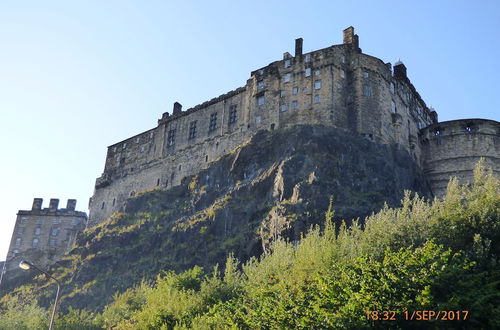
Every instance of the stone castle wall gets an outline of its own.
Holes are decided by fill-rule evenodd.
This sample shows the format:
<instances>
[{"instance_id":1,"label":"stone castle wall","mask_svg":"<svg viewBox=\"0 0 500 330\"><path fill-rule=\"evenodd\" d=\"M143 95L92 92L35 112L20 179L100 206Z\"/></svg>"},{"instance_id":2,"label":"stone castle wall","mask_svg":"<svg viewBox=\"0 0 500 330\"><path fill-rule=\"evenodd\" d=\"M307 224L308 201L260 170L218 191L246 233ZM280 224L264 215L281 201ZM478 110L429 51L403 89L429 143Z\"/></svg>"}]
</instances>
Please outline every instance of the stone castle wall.
<instances>
[{"instance_id":1,"label":"stone castle wall","mask_svg":"<svg viewBox=\"0 0 500 330\"><path fill-rule=\"evenodd\" d=\"M352 27L344 30L344 43L308 53L302 54L302 39L296 39L295 56L285 53L282 60L274 62L263 68L253 71L245 86L185 111L176 103L172 114L165 113L159 121L157 127L109 147L103 174L97 179L94 194L90 201L90 225L103 221L113 213L121 211L127 198L140 192L157 188L169 188L180 183L183 177L194 174L209 163L225 154L247 140L260 129L274 129L301 124L317 124L348 129L376 142L399 145L410 153L417 163L421 164L421 149L417 139L420 128L437 122L437 114L429 109L407 77L405 64L398 63L393 67L377 58L362 53Z\"/></svg>"},{"instance_id":2,"label":"stone castle wall","mask_svg":"<svg viewBox=\"0 0 500 330\"><path fill-rule=\"evenodd\" d=\"M439 197L445 193L450 176L456 176L464 183L473 181L473 169L481 157L485 160L485 165L493 169L494 173L500 177L500 123L492 120L476 119L463 119L438 123L427 127L422 130L420 138L424 152L423 169L431 185L432 192Z\"/></svg>"}]
</instances>

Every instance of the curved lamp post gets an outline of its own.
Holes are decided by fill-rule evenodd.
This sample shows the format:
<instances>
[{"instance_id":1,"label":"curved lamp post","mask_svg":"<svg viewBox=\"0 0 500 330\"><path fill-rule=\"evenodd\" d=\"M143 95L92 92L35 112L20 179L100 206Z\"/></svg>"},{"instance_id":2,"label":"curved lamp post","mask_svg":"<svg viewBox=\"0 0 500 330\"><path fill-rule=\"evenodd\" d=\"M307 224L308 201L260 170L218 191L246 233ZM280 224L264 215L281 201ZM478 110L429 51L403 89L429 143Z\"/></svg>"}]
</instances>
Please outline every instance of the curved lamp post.
<instances>
[{"instance_id":1,"label":"curved lamp post","mask_svg":"<svg viewBox=\"0 0 500 330\"><path fill-rule=\"evenodd\" d=\"M49 278L54 280L55 281L57 285L57 289L55 301L52 313L50 322L49 329L50 330L52 329L58 302L60 290L60 284L58 280L50 274L35 265L34 264L24 260L20 262L19 267L24 270L28 270L31 268L33 268L44 274Z\"/></svg>"}]
</instances>

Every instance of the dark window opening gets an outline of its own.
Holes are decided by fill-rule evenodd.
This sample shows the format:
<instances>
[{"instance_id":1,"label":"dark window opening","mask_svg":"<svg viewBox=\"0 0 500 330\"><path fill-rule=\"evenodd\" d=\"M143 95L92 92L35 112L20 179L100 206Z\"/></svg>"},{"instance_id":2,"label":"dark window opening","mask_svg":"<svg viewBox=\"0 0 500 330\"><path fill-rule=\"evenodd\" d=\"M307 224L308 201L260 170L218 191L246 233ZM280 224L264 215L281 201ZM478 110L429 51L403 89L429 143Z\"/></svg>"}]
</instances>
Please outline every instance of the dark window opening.
<instances>
[{"instance_id":1,"label":"dark window opening","mask_svg":"<svg viewBox=\"0 0 500 330\"><path fill-rule=\"evenodd\" d=\"M235 123L236 123L237 119L237 109L236 105L231 105L229 111L229 119L228 124L231 125Z\"/></svg>"},{"instance_id":2,"label":"dark window opening","mask_svg":"<svg viewBox=\"0 0 500 330\"><path fill-rule=\"evenodd\" d=\"M196 121L192 121L189 126L189 134L188 139L194 139L196 136L196 127L197 123Z\"/></svg>"},{"instance_id":3,"label":"dark window opening","mask_svg":"<svg viewBox=\"0 0 500 330\"><path fill-rule=\"evenodd\" d=\"M182 167L181 163L178 168L179 171L181 171Z\"/></svg>"},{"instance_id":4,"label":"dark window opening","mask_svg":"<svg viewBox=\"0 0 500 330\"><path fill-rule=\"evenodd\" d=\"M116 201L115 197L112 202L112 206L114 206Z\"/></svg>"},{"instance_id":5,"label":"dark window opening","mask_svg":"<svg viewBox=\"0 0 500 330\"><path fill-rule=\"evenodd\" d=\"M210 116L209 128L209 132L211 132L215 130L217 125L217 113L212 113Z\"/></svg>"},{"instance_id":6,"label":"dark window opening","mask_svg":"<svg viewBox=\"0 0 500 330\"><path fill-rule=\"evenodd\" d=\"M106 202L102 202L101 209L104 209L105 203Z\"/></svg>"},{"instance_id":7,"label":"dark window opening","mask_svg":"<svg viewBox=\"0 0 500 330\"><path fill-rule=\"evenodd\" d=\"M205 158L205 162L208 162L208 155L206 155Z\"/></svg>"},{"instance_id":8,"label":"dark window opening","mask_svg":"<svg viewBox=\"0 0 500 330\"><path fill-rule=\"evenodd\" d=\"M176 129L172 129L168 131L167 140L167 147L170 147L174 146L175 142Z\"/></svg>"},{"instance_id":9,"label":"dark window opening","mask_svg":"<svg viewBox=\"0 0 500 330\"><path fill-rule=\"evenodd\" d=\"M157 184L155 185L159 186L160 184L160 180L158 177L157 182Z\"/></svg>"},{"instance_id":10,"label":"dark window opening","mask_svg":"<svg viewBox=\"0 0 500 330\"><path fill-rule=\"evenodd\" d=\"M275 129L275 124L274 123L272 124L271 125L270 127L272 131L273 130Z\"/></svg>"}]
</instances>

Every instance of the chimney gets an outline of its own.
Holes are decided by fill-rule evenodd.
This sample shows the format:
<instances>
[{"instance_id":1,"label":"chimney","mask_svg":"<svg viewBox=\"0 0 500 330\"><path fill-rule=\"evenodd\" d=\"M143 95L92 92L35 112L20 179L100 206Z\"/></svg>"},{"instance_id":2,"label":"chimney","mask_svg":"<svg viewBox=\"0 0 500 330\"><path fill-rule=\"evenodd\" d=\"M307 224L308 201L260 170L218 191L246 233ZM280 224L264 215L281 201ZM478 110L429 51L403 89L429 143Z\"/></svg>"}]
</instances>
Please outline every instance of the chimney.
<instances>
[{"instance_id":1,"label":"chimney","mask_svg":"<svg viewBox=\"0 0 500 330\"><path fill-rule=\"evenodd\" d=\"M49 207L49 211L55 212L57 210L59 202L59 199L50 199Z\"/></svg>"},{"instance_id":2,"label":"chimney","mask_svg":"<svg viewBox=\"0 0 500 330\"><path fill-rule=\"evenodd\" d=\"M67 211L75 211L76 205L76 199L68 199L67 201L67 205L66 207Z\"/></svg>"},{"instance_id":3,"label":"chimney","mask_svg":"<svg viewBox=\"0 0 500 330\"><path fill-rule=\"evenodd\" d=\"M351 26L343 30L343 43L346 44L351 45L354 50L361 53L361 49L359 49L359 39L358 35L354 34L354 27Z\"/></svg>"},{"instance_id":4,"label":"chimney","mask_svg":"<svg viewBox=\"0 0 500 330\"><path fill-rule=\"evenodd\" d=\"M173 115L180 114L182 111L182 105L180 103L176 102L175 102L173 106Z\"/></svg>"},{"instance_id":5,"label":"chimney","mask_svg":"<svg viewBox=\"0 0 500 330\"><path fill-rule=\"evenodd\" d=\"M394 66L393 68L394 70L394 76L397 78L403 79L407 78L407 71L406 67L401 61L397 61Z\"/></svg>"},{"instance_id":6,"label":"chimney","mask_svg":"<svg viewBox=\"0 0 500 330\"><path fill-rule=\"evenodd\" d=\"M43 199L41 198L34 198L32 206L32 209L33 211L37 210L41 210L42 202L43 204Z\"/></svg>"},{"instance_id":7,"label":"chimney","mask_svg":"<svg viewBox=\"0 0 500 330\"><path fill-rule=\"evenodd\" d=\"M303 39L301 38L297 38L299 39L295 39L295 57L302 56L303 48Z\"/></svg>"}]
</instances>

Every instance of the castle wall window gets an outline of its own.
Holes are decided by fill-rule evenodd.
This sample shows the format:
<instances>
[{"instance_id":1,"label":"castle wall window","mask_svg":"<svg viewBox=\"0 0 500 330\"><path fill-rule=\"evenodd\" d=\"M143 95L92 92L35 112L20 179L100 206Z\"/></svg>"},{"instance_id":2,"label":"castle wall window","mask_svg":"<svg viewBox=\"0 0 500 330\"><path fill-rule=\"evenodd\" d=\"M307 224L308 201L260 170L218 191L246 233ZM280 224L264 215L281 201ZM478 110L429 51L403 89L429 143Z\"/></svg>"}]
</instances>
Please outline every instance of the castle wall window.
<instances>
[{"instance_id":1,"label":"castle wall window","mask_svg":"<svg viewBox=\"0 0 500 330\"><path fill-rule=\"evenodd\" d=\"M32 241L32 247L37 247L39 243L39 239L38 238L34 238Z\"/></svg>"},{"instance_id":2,"label":"castle wall window","mask_svg":"<svg viewBox=\"0 0 500 330\"><path fill-rule=\"evenodd\" d=\"M54 219L53 222L53 224L61 224L61 219Z\"/></svg>"},{"instance_id":3,"label":"castle wall window","mask_svg":"<svg viewBox=\"0 0 500 330\"><path fill-rule=\"evenodd\" d=\"M260 124L261 122L261 116L257 116L256 119L256 124Z\"/></svg>"},{"instance_id":4,"label":"castle wall window","mask_svg":"<svg viewBox=\"0 0 500 330\"><path fill-rule=\"evenodd\" d=\"M391 101L391 109L392 113L396 113L397 112L396 105L394 101Z\"/></svg>"},{"instance_id":5,"label":"castle wall window","mask_svg":"<svg viewBox=\"0 0 500 330\"><path fill-rule=\"evenodd\" d=\"M195 139L196 135L196 129L197 121L191 121L189 127L189 132L188 139Z\"/></svg>"},{"instance_id":6,"label":"castle wall window","mask_svg":"<svg viewBox=\"0 0 500 330\"><path fill-rule=\"evenodd\" d=\"M283 77L283 82L286 83L291 81L291 73L286 73Z\"/></svg>"},{"instance_id":7,"label":"castle wall window","mask_svg":"<svg viewBox=\"0 0 500 330\"><path fill-rule=\"evenodd\" d=\"M58 236L60 232L60 228L59 227L56 227L52 228L51 232L51 236Z\"/></svg>"},{"instance_id":8,"label":"castle wall window","mask_svg":"<svg viewBox=\"0 0 500 330\"><path fill-rule=\"evenodd\" d=\"M291 109L296 109L298 106L298 101L295 100L291 102Z\"/></svg>"},{"instance_id":9,"label":"castle wall window","mask_svg":"<svg viewBox=\"0 0 500 330\"><path fill-rule=\"evenodd\" d=\"M315 76L319 76L321 72L320 70L315 70L314 74Z\"/></svg>"},{"instance_id":10,"label":"castle wall window","mask_svg":"<svg viewBox=\"0 0 500 330\"><path fill-rule=\"evenodd\" d=\"M154 132L150 132L150 134L149 138L152 139L154 136Z\"/></svg>"},{"instance_id":11,"label":"castle wall window","mask_svg":"<svg viewBox=\"0 0 500 330\"><path fill-rule=\"evenodd\" d=\"M317 90L321 89L322 85L322 84L321 80L316 80L314 83L314 89Z\"/></svg>"},{"instance_id":12,"label":"castle wall window","mask_svg":"<svg viewBox=\"0 0 500 330\"><path fill-rule=\"evenodd\" d=\"M363 72L363 76L364 78L368 78L369 76L369 72L365 72L367 71Z\"/></svg>"},{"instance_id":13,"label":"castle wall window","mask_svg":"<svg viewBox=\"0 0 500 330\"><path fill-rule=\"evenodd\" d=\"M21 246L22 240L22 238L16 238L15 242L15 246Z\"/></svg>"},{"instance_id":14,"label":"castle wall window","mask_svg":"<svg viewBox=\"0 0 500 330\"><path fill-rule=\"evenodd\" d=\"M305 57L304 61L307 62L311 62L311 54L306 54Z\"/></svg>"},{"instance_id":15,"label":"castle wall window","mask_svg":"<svg viewBox=\"0 0 500 330\"><path fill-rule=\"evenodd\" d=\"M258 106L261 106L265 104L265 99L264 95L262 95L257 98L257 102Z\"/></svg>"},{"instance_id":16,"label":"castle wall window","mask_svg":"<svg viewBox=\"0 0 500 330\"><path fill-rule=\"evenodd\" d=\"M286 104L282 104L280 107L280 111L283 112L287 111L288 109L288 105Z\"/></svg>"},{"instance_id":17,"label":"castle wall window","mask_svg":"<svg viewBox=\"0 0 500 330\"><path fill-rule=\"evenodd\" d=\"M102 202L101 207L101 209L104 209L105 203L106 202Z\"/></svg>"},{"instance_id":18,"label":"castle wall window","mask_svg":"<svg viewBox=\"0 0 500 330\"><path fill-rule=\"evenodd\" d=\"M28 218L26 217L22 217L21 219L21 223L25 224L26 223L28 222Z\"/></svg>"},{"instance_id":19,"label":"castle wall window","mask_svg":"<svg viewBox=\"0 0 500 330\"><path fill-rule=\"evenodd\" d=\"M466 126L465 129L467 132L472 132L472 127L470 126Z\"/></svg>"},{"instance_id":20,"label":"castle wall window","mask_svg":"<svg viewBox=\"0 0 500 330\"><path fill-rule=\"evenodd\" d=\"M140 137L137 137L136 139L136 143L139 144L140 142Z\"/></svg>"},{"instance_id":21,"label":"castle wall window","mask_svg":"<svg viewBox=\"0 0 500 330\"><path fill-rule=\"evenodd\" d=\"M304 75L306 76L304 77L308 77L311 76L311 68L306 68L305 71Z\"/></svg>"},{"instance_id":22,"label":"castle wall window","mask_svg":"<svg viewBox=\"0 0 500 330\"><path fill-rule=\"evenodd\" d=\"M24 234L25 228L25 227L20 226L19 228L18 226L17 234L21 235Z\"/></svg>"},{"instance_id":23,"label":"castle wall window","mask_svg":"<svg viewBox=\"0 0 500 330\"><path fill-rule=\"evenodd\" d=\"M171 147L174 146L175 143L176 129L172 129L168 131L167 140L167 147Z\"/></svg>"},{"instance_id":24,"label":"castle wall window","mask_svg":"<svg viewBox=\"0 0 500 330\"><path fill-rule=\"evenodd\" d=\"M237 109L236 105L231 105L229 111L229 122L228 120L229 125L236 123L237 117Z\"/></svg>"},{"instance_id":25,"label":"castle wall window","mask_svg":"<svg viewBox=\"0 0 500 330\"><path fill-rule=\"evenodd\" d=\"M313 99L313 101L316 105L317 104L321 103L320 97L319 95L315 95Z\"/></svg>"},{"instance_id":26,"label":"castle wall window","mask_svg":"<svg viewBox=\"0 0 500 330\"><path fill-rule=\"evenodd\" d=\"M341 84L337 82L336 85L337 89L341 89L342 88L342 84Z\"/></svg>"},{"instance_id":27,"label":"castle wall window","mask_svg":"<svg viewBox=\"0 0 500 330\"><path fill-rule=\"evenodd\" d=\"M112 202L112 206L114 206L116 202L116 198L114 198ZM78 223L73 223L73 225L76 225Z\"/></svg>"},{"instance_id":28,"label":"castle wall window","mask_svg":"<svg viewBox=\"0 0 500 330\"><path fill-rule=\"evenodd\" d=\"M34 235L40 235L41 233L41 228L40 227L36 227L34 231Z\"/></svg>"},{"instance_id":29,"label":"castle wall window","mask_svg":"<svg viewBox=\"0 0 500 330\"><path fill-rule=\"evenodd\" d=\"M292 90L292 95L294 95L298 94L299 88L297 87L293 87Z\"/></svg>"},{"instance_id":30,"label":"castle wall window","mask_svg":"<svg viewBox=\"0 0 500 330\"><path fill-rule=\"evenodd\" d=\"M36 224L39 224L40 225L44 223L44 219L39 218L38 220L37 218Z\"/></svg>"},{"instance_id":31,"label":"castle wall window","mask_svg":"<svg viewBox=\"0 0 500 330\"><path fill-rule=\"evenodd\" d=\"M345 71L344 70L340 70L340 74L341 78L345 78L346 76Z\"/></svg>"},{"instance_id":32,"label":"castle wall window","mask_svg":"<svg viewBox=\"0 0 500 330\"><path fill-rule=\"evenodd\" d=\"M346 62L345 56L342 55L341 58L341 62L344 63Z\"/></svg>"},{"instance_id":33,"label":"castle wall window","mask_svg":"<svg viewBox=\"0 0 500 330\"><path fill-rule=\"evenodd\" d=\"M126 149L127 144L125 142L122 146L122 149Z\"/></svg>"},{"instance_id":34,"label":"castle wall window","mask_svg":"<svg viewBox=\"0 0 500 330\"><path fill-rule=\"evenodd\" d=\"M55 239L49 239L49 246L57 246L57 240Z\"/></svg>"},{"instance_id":35,"label":"castle wall window","mask_svg":"<svg viewBox=\"0 0 500 330\"><path fill-rule=\"evenodd\" d=\"M287 68L291 66L292 64L291 65L291 61L292 60L289 59L285 60L284 65L285 68Z\"/></svg>"},{"instance_id":36,"label":"castle wall window","mask_svg":"<svg viewBox=\"0 0 500 330\"><path fill-rule=\"evenodd\" d=\"M286 96L286 91L282 90L280 92L280 97L282 97L282 98Z\"/></svg>"},{"instance_id":37,"label":"castle wall window","mask_svg":"<svg viewBox=\"0 0 500 330\"><path fill-rule=\"evenodd\" d=\"M391 82L390 85L390 91L393 95L395 92L395 88L394 83Z\"/></svg>"},{"instance_id":38,"label":"castle wall window","mask_svg":"<svg viewBox=\"0 0 500 330\"><path fill-rule=\"evenodd\" d=\"M160 184L160 180L158 177L156 184L158 187Z\"/></svg>"},{"instance_id":39,"label":"castle wall window","mask_svg":"<svg viewBox=\"0 0 500 330\"><path fill-rule=\"evenodd\" d=\"M145 147L143 146L141 146L140 151L142 154L145 150Z\"/></svg>"},{"instance_id":40,"label":"castle wall window","mask_svg":"<svg viewBox=\"0 0 500 330\"><path fill-rule=\"evenodd\" d=\"M216 129L217 123L217 113L213 113L210 115L209 130L210 132L214 131Z\"/></svg>"},{"instance_id":41,"label":"castle wall window","mask_svg":"<svg viewBox=\"0 0 500 330\"><path fill-rule=\"evenodd\" d=\"M373 96L372 95L372 91L370 86L368 85L364 85L363 88L363 95L367 97Z\"/></svg>"},{"instance_id":42,"label":"castle wall window","mask_svg":"<svg viewBox=\"0 0 500 330\"><path fill-rule=\"evenodd\" d=\"M258 81L257 84L257 88L260 89L264 89L265 87L265 85L264 81Z\"/></svg>"}]
</instances>

